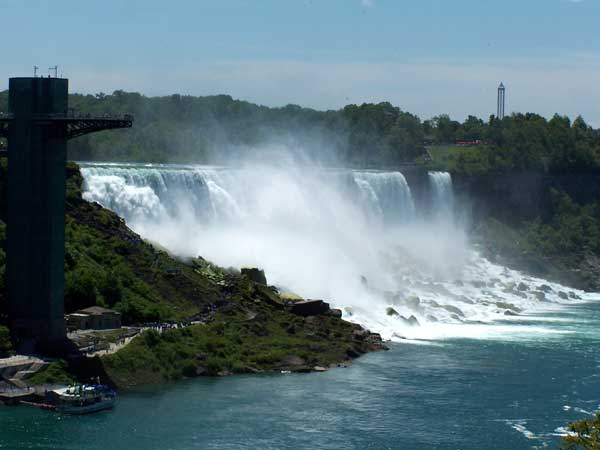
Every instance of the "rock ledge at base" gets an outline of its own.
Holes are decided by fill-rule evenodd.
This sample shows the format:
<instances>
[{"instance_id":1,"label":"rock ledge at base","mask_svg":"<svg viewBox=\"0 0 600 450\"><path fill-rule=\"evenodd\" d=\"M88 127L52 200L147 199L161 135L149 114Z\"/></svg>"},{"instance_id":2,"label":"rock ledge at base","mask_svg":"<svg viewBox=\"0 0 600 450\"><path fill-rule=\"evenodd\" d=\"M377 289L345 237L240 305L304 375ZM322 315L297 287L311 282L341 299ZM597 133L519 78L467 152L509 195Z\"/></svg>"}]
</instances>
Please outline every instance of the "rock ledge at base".
<instances>
[{"instance_id":1,"label":"rock ledge at base","mask_svg":"<svg viewBox=\"0 0 600 450\"><path fill-rule=\"evenodd\" d=\"M322 300L306 300L298 302L291 305L290 311L294 314L306 317L311 316L319 315L327 313L330 309L330 305Z\"/></svg>"}]
</instances>

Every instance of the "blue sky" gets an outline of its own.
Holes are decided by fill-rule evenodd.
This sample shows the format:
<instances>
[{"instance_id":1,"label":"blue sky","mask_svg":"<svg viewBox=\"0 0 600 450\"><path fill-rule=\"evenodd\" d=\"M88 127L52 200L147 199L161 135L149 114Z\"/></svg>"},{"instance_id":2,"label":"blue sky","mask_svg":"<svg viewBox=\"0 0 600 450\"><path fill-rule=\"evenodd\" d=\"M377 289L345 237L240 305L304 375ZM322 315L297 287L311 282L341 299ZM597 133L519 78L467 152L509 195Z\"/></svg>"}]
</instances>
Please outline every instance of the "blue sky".
<instances>
[{"instance_id":1,"label":"blue sky","mask_svg":"<svg viewBox=\"0 0 600 450\"><path fill-rule=\"evenodd\" d=\"M0 89L6 89L8 76L31 75L34 63L45 69L58 63L59 72L70 78L71 90L84 93L111 92L116 89L135 90L151 96L176 93L202 95L223 93L270 106L294 103L319 109L338 108L345 104L387 100L424 118L445 112L460 120L469 114L486 117L495 111L495 89L501 80L507 85L507 111L534 111L548 116L556 112L573 116L581 114L591 123L600 127L600 0L507 0L502 2L481 0L170 0L0 0L2 49L0 71Z\"/></svg>"}]
</instances>

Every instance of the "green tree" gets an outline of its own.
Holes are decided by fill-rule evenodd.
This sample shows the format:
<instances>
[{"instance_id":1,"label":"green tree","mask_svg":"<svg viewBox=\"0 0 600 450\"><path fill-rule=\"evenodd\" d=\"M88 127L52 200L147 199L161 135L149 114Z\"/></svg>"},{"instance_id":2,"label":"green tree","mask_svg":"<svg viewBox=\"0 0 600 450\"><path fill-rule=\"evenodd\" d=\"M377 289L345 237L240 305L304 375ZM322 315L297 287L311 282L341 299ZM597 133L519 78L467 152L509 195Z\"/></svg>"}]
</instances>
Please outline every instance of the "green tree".
<instances>
[{"instance_id":1,"label":"green tree","mask_svg":"<svg viewBox=\"0 0 600 450\"><path fill-rule=\"evenodd\" d=\"M563 438L563 442L559 450L600 450L600 413L596 413L595 418L584 420L568 424L569 434Z\"/></svg>"}]
</instances>

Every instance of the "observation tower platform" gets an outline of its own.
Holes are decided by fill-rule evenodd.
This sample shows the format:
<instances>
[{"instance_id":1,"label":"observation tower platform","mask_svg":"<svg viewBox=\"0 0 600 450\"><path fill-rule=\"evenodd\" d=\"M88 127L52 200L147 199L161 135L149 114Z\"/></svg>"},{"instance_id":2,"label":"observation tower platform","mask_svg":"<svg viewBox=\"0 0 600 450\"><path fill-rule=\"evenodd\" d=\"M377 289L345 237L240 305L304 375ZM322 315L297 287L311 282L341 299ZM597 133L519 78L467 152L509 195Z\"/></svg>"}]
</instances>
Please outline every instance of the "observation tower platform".
<instances>
[{"instance_id":1,"label":"observation tower platform","mask_svg":"<svg viewBox=\"0 0 600 450\"><path fill-rule=\"evenodd\" d=\"M7 224L7 267L6 278L9 325L17 350L28 352L42 351L46 353L57 350L66 340L64 316L64 283L65 215L67 140L98 131L132 127L132 115L117 116L76 113L68 107L68 80L63 78L28 77L9 79L9 112L0 114L0 137L7 140L8 167Z\"/></svg>"}]
</instances>

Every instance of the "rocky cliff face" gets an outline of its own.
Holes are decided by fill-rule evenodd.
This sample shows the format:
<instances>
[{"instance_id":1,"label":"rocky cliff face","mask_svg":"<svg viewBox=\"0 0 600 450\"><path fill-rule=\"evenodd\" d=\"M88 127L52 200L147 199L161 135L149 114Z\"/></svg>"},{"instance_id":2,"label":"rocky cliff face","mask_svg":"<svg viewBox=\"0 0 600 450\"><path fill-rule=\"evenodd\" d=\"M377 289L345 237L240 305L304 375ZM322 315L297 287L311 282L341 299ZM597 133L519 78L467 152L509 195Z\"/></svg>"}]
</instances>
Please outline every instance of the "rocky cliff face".
<instances>
[{"instance_id":1,"label":"rocky cliff face","mask_svg":"<svg viewBox=\"0 0 600 450\"><path fill-rule=\"evenodd\" d=\"M515 223L534 219L538 217L546 218L551 210L551 188L567 193L578 204L600 203L600 175L594 174L545 174L538 172L524 172L520 171L499 175L472 176L460 175L453 175L455 194L460 200L460 204L468 207L474 220L480 219L492 216L508 223Z\"/></svg>"},{"instance_id":2,"label":"rocky cliff face","mask_svg":"<svg viewBox=\"0 0 600 450\"><path fill-rule=\"evenodd\" d=\"M473 240L478 243L483 254L493 261L539 276L589 291L598 291L600 287L600 249L589 235L595 234L594 227L598 220L593 211L600 202L600 175L590 173L550 174L535 172L513 172L501 175L473 176L455 175L453 179L456 196L472 228ZM575 207L571 211L560 211L556 204L556 196L567 196ZM545 241L550 244L551 250L541 244ZM574 238L580 241L579 245L573 243Z\"/></svg>"}]
</instances>

